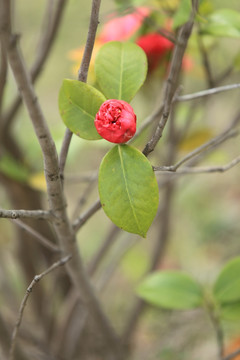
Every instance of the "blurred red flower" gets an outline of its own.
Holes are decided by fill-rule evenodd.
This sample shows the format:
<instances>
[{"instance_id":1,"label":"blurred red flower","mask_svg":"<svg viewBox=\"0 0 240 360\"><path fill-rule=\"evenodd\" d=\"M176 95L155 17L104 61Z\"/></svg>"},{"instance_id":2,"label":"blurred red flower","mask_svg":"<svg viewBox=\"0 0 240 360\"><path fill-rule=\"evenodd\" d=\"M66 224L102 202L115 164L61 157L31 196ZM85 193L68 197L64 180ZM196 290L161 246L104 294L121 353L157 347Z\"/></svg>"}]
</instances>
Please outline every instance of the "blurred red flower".
<instances>
[{"instance_id":1,"label":"blurred red flower","mask_svg":"<svg viewBox=\"0 0 240 360\"><path fill-rule=\"evenodd\" d=\"M169 61L168 57L174 46L174 44L166 38L155 31L137 37L137 33L143 24L145 18L151 14L152 10L146 7L136 7L133 12L122 16L117 16L113 18L111 14L111 19L106 22L102 27L100 32L96 39L91 61L89 74L90 78L89 79L91 83L94 83L95 79L93 68L96 53L103 44L110 41L124 41L129 40L133 37L135 37L135 42L143 49L147 56L148 60L149 73L156 69L159 65L163 66L163 70L166 71ZM75 62L74 71L76 74L83 55L84 47L69 52L69 58ZM184 71L188 71L192 70L193 62L189 56L185 55L183 61L182 67ZM165 23L164 28L168 29L168 31L171 31L171 21L169 18Z\"/></svg>"},{"instance_id":2,"label":"blurred red flower","mask_svg":"<svg viewBox=\"0 0 240 360\"><path fill-rule=\"evenodd\" d=\"M148 61L149 71L151 71L157 68L157 67L165 57L173 48L174 44L170 41L161 35L157 33L149 33L147 34L142 36L137 39L136 43L143 49L147 56Z\"/></svg>"},{"instance_id":3,"label":"blurred red flower","mask_svg":"<svg viewBox=\"0 0 240 360\"><path fill-rule=\"evenodd\" d=\"M100 41L104 43L110 41L124 41L130 39L136 32L141 26L143 22L145 17L149 15L150 9L143 7L138 7L135 11L129 14L120 17L116 17L110 20L103 25L99 38Z\"/></svg>"}]
</instances>

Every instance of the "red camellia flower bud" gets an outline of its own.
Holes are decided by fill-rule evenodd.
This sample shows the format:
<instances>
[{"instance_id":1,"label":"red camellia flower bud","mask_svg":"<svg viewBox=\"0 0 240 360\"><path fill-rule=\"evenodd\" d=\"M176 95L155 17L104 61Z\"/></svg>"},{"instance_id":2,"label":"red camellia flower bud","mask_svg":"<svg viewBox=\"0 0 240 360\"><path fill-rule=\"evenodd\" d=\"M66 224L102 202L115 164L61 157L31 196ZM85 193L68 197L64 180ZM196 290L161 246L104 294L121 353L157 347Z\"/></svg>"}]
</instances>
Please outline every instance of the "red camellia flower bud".
<instances>
[{"instance_id":1,"label":"red camellia flower bud","mask_svg":"<svg viewBox=\"0 0 240 360\"><path fill-rule=\"evenodd\" d=\"M126 102L122 100L111 99L104 102L101 106L96 116L94 121L97 132L105 139L111 142L116 143L124 143L130 140L134 135L136 131L136 116L131 106Z\"/></svg>"}]
</instances>

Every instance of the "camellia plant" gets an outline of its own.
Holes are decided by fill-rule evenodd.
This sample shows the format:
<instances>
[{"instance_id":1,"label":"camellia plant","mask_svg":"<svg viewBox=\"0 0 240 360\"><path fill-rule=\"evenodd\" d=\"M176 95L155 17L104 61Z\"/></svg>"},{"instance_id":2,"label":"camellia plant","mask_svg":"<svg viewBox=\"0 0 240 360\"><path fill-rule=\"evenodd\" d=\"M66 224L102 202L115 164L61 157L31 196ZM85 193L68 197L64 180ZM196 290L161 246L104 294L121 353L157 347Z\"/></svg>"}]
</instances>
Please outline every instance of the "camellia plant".
<instances>
[{"instance_id":1,"label":"camellia plant","mask_svg":"<svg viewBox=\"0 0 240 360\"><path fill-rule=\"evenodd\" d=\"M239 55L240 24L239 3L231 0L229 9L219 8L218 0L113 0L69 1L65 0L33 1L0 0L0 163L1 203L0 302L0 360L195 360L235 360L235 350L240 354L239 342L240 326L239 187L237 167L240 163L237 139L240 135L239 84L236 80L240 66ZM73 47L83 45L85 26L90 2L92 6L85 47L71 53L78 68L77 80L69 79L69 64L58 60ZM63 42L52 58L55 69L45 66L55 39ZM57 36L66 7L69 7L65 37ZM37 54L25 54L30 39L37 43ZM226 172L235 167L233 178L209 174ZM48 71L35 91L35 82L44 69ZM188 58L193 59L194 72L185 72L191 63ZM72 156L69 146L83 150ZM40 8L43 14L41 28L38 29ZM234 336L238 341L228 348L227 344ZM100 152L102 158L97 172L95 167ZM142 317L146 307L150 308L150 316ZM56 101L58 95L60 114L65 126L61 122ZM39 39L32 37L33 27ZM22 103L26 111L19 112ZM100 208L106 213L96 214ZM59 78L62 83L59 94Z\"/></svg>"},{"instance_id":2,"label":"camellia plant","mask_svg":"<svg viewBox=\"0 0 240 360\"><path fill-rule=\"evenodd\" d=\"M173 270L155 272L147 276L138 286L137 292L140 297L150 304L162 309L175 310L187 310L201 308L209 315L217 334L219 345L219 353L222 358L224 351L222 322L238 322L240 318L240 257L236 257L229 261L222 269L211 287L205 286L185 272Z\"/></svg>"},{"instance_id":3,"label":"camellia plant","mask_svg":"<svg viewBox=\"0 0 240 360\"><path fill-rule=\"evenodd\" d=\"M100 199L103 209L109 218L119 227L129 232L145 237L158 209L159 195L157 180L151 165L147 158L137 149L126 144L134 135L136 131L136 116L133 109L129 103L141 87L145 80L147 72L147 59L145 53L137 44L113 41L107 43L100 49L95 61L95 72L97 82L102 92L87 84L73 80L64 80L59 95L59 103L60 113L65 124L72 132L82 138L90 140L98 140L103 138L112 143L118 144L109 151L103 159L99 171L99 191Z\"/></svg>"}]
</instances>

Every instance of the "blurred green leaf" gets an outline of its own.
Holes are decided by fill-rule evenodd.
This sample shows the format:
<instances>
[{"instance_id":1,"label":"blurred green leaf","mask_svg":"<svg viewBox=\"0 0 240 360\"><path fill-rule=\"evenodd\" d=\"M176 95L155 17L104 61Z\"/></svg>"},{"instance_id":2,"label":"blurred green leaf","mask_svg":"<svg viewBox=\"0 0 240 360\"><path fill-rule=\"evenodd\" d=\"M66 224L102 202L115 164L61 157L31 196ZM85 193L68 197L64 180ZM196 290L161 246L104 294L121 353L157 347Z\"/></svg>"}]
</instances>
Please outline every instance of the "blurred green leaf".
<instances>
[{"instance_id":1,"label":"blurred green leaf","mask_svg":"<svg viewBox=\"0 0 240 360\"><path fill-rule=\"evenodd\" d=\"M149 258L147 252L143 249L139 247L135 246L133 248L129 250L123 258L121 264L121 266L124 272L126 277L132 280L135 280L141 278L147 270L149 263Z\"/></svg>"},{"instance_id":2,"label":"blurred green leaf","mask_svg":"<svg viewBox=\"0 0 240 360\"><path fill-rule=\"evenodd\" d=\"M208 18L208 22L203 26L201 28L201 33L215 36L226 37L240 37L240 13L234 10L230 9L220 9L211 14Z\"/></svg>"},{"instance_id":3,"label":"blurred green leaf","mask_svg":"<svg viewBox=\"0 0 240 360\"><path fill-rule=\"evenodd\" d=\"M100 106L106 99L101 92L100 92L93 87L85 83L79 81L73 80L65 79L60 90L59 95L59 107L61 116L66 126L75 134L82 138L89 140L94 140L101 139L101 137L97 132L94 123L95 116L98 111Z\"/></svg>"},{"instance_id":4,"label":"blurred green leaf","mask_svg":"<svg viewBox=\"0 0 240 360\"><path fill-rule=\"evenodd\" d=\"M118 99L130 102L144 82L147 74L147 59L143 50L137 44L124 42L113 41L105 44L100 48L95 60L95 70L97 82L105 96L110 99Z\"/></svg>"},{"instance_id":5,"label":"blurred green leaf","mask_svg":"<svg viewBox=\"0 0 240 360\"><path fill-rule=\"evenodd\" d=\"M180 310L193 308L200 307L203 302L203 292L201 286L191 277L187 274L181 272L175 271L163 271L159 272L155 272L144 279L142 283L138 286L137 290L137 294L143 299L153 305L167 309L176 309Z\"/></svg>"},{"instance_id":6,"label":"blurred green leaf","mask_svg":"<svg viewBox=\"0 0 240 360\"><path fill-rule=\"evenodd\" d=\"M192 10L192 5L191 0L181 0L178 9L175 14L173 18L173 27L174 29L182 25L188 21Z\"/></svg>"},{"instance_id":7,"label":"blurred green leaf","mask_svg":"<svg viewBox=\"0 0 240 360\"><path fill-rule=\"evenodd\" d=\"M14 158L9 155L6 154L0 158L0 171L5 175L14 180L16 180L20 182L27 182L29 174L29 172L23 165L23 164L17 162Z\"/></svg>"},{"instance_id":8,"label":"blurred green leaf","mask_svg":"<svg viewBox=\"0 0 240 360\"><path fill-rule=\"evenodd\" d=\"M205 16L213 12L214 8L213 4L211 0L204 0L200 1L199 7L199 11L198 11L201 16L205 15Z\"/></svg>"},{"instance_id":9,"label":"blurred green leaf","mask_svg":"<svg viewBox=\"0 0 240 360\"><path fill-rule=\"evenodd\" d=\"M227 263L222 270L219 275L214 285L214 295L216 299L220 304L224 304L240 300L240 257L237 257Z\"/></svg>"},{"instance_id":10,"label":"blurred green leaf","mask_svg":"<svg viewBox=\"0 0 240 360\"><path fill-rule=\"evenodd\" d=\"M99 171L99 190L100 198L103 209L109 218L119 227L128 232L138 234L143 237L146 237L146 234L157 212L159 197L157 181L151 165L147 158L138 150L127 145L118 145L108 152L103 159Z\"/></svg>"},{"instance_id":11,"label":"blurred green leaf","mask_svg":"<svg viewBox=\"0 0 240 360\"><path fill-rule=\"evenodd\" d=\"M220 318L225 320L234 321L239 321L240 319L240 302L235 302L227 304L226 304L220 307Z\"/></svg>"}]
</instances>

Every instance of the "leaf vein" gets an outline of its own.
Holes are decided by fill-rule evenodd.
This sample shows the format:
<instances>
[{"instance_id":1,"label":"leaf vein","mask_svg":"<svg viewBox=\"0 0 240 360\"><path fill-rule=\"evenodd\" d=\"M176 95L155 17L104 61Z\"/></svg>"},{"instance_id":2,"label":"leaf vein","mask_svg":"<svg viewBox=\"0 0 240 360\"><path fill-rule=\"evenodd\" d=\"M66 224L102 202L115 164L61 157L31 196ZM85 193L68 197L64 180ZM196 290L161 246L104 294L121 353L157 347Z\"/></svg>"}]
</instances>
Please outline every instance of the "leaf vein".
<instances>
[{"instance_id":1,"label":"leaf vein","mask_svg":"<svg viewBox=\"0 0 240 360\"><path fill-rule=\"evenodd\" d=\"M140 233L142 233L142 231L139 225L138 219L132 202L129 189L128 188L126 176L126 172L124 166L124 164L121 151L121 144L120 146L119 144L118 149L121 165L122 171L125 185L127 194L132 211L134 217L138 228Z\"/></svg>"}]
</instances>

